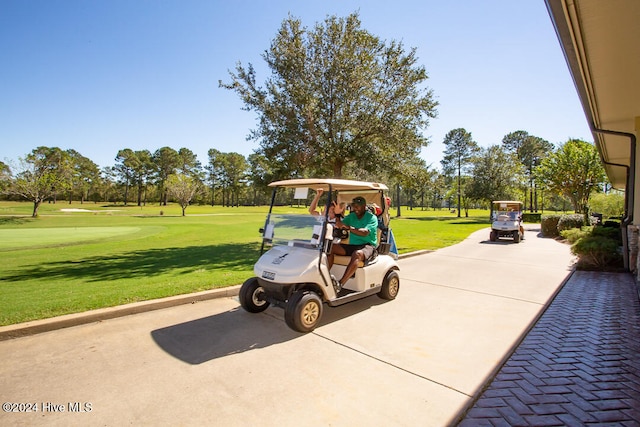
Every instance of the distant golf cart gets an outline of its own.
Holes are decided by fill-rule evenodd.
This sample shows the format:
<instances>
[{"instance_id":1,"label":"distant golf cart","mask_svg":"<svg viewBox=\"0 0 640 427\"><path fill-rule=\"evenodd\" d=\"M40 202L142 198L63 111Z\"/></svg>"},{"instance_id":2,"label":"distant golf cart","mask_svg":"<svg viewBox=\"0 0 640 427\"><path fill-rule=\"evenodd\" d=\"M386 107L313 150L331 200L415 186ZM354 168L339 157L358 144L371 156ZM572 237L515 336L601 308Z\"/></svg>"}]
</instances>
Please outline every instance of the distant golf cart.
<instances>
[{"instance_id":1,"label":"distant golf cart","mask_svg":"<svg viewBox=\"0 0 640 427\"><path fill-rule=\"evenodd\" d=\"M490 235L490 239L493 243L502 237L512 238L515 243L519 243L524 237L524 229L522 219L522 213L523 203L518 201L493 201L491 219L492 223Z\"/></svg>"},{"instance_id":2,"label":"distant golf cart","mask_svg":"<svg viewBox=\"0 0 640 427\"><path fill-rule=\"evenodd\" d=\"M271 183L270 187L274 188L271 205L262 233L262 255L253 267L255 276L244 282L239 293L240 304L247 312L256 313L264 311L271 305L283 308L285 321L290 328L300 332L310 332L319 324L323 310L323 302L334 307L375 294L383 299L392 300L398 294L400 283L398 272L397 255L391 252L391 237L389 207L383 192L388 189L385 184L335 179L294 179ZM329 213L332 201L349 205L356 196L364 197L378 219L378 247L373 256L363 264L359 265L355 274L338 290L334 285L330 276L341 277L351 257L335 255L333 268L329 271L328 256L334 243L347 243L349 237L345 230L334 228ZM275 203L289 203L292 195L295 199L307 199L309 189L316 190L321 188L327 196L323 215L314 216L306 212L302 214L277 214L273 212ZM278 195L283 191L288 193L286 198Z\"/></svg>"}]
</instances>

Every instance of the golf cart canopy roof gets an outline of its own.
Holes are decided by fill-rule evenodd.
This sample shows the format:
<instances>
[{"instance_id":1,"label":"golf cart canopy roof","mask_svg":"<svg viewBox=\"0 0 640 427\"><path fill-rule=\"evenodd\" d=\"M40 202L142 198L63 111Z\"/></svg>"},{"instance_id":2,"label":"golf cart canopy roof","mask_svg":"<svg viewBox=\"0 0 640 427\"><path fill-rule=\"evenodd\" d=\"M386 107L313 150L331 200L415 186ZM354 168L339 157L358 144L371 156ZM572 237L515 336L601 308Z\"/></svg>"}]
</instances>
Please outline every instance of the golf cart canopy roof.
<instances>
[{"instance_id":1,"label":"golf cart canopy roof","mask_svg":"<svg viewBox=\"0 0 640 427\"><path fill-rule=\"evenodd\" d=\"M324 190L328 190L330 185L333 191L368 190L388 190L388 187L384 184L380 183L338 179L326 179L302 178L300 179L293 179L273 182L268 185L271 187L284 187L291 188L306 187L315 189L320 188Z\"/></svg>"},{"instance_id":2,"label":"golf cart canopy roof","mask_svg":"<svg viewBox=\"0 0 640 427\"><path fill-rule=\"evenodd\" d=\"M523 202L517 201L494 201L491 203L495 206L498 206L508 208L514 208L521 209L523 205Z\"/></svg>"}]
</instances>

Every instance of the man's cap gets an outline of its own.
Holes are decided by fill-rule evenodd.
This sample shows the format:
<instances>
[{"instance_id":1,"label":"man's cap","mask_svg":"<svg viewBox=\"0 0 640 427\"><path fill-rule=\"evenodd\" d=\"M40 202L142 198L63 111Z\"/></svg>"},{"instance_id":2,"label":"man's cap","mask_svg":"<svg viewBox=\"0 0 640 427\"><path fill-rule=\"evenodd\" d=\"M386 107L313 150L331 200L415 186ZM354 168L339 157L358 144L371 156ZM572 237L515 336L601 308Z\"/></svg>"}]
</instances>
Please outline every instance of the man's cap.
<instances>
[{"instance_id":1,"label":"man's cap","mask_svg":"<svg viewBox=\"0 0 640 427\"><path fill-rule=\"evenodd\" d=\"M364 206L366 205L366 201L363 197L359 196L354 198L353 197L352 204L362 205Z\"/></svg>"}]
</instances>

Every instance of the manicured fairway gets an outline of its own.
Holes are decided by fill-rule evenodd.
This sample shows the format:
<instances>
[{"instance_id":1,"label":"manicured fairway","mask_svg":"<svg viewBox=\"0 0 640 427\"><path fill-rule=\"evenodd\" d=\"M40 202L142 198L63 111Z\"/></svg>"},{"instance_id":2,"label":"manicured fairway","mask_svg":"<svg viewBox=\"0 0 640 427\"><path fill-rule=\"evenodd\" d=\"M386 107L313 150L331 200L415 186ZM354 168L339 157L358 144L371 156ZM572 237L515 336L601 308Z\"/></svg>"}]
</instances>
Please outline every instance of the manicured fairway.
<instances>
[{"instance_id":1,"label":"manicured fairway","mask_svg":"<svg viewBox=\"0 0 640 427\"><path fill-rule=\"evenodd\" d=\"M46 204L41 207L41 217L34 219L28 216L31 206L27 203L0 202L0 326L99 308L240 284L253 274L253 265L259 256L260 240L259 230L264 224L267 207L232 207L190 206L183 218L179 206L108 206L71 204ZM471 218L458 218L447 211L408 210L403 208L401 217L392 219L392 227L400 253L424 249L436 249L459 242L476 230L488 226L488 213L481 211L473 212ZM277 208L278 213L307 213L306 206L285 206Z\"/></svg>"},{"instance_id":2,"label":"manicured fairway","mask_svg":"<svg viewBox=\"0 0 640 427\"><path fill-rule=\"evenodd\" d=\"M107 238L136 233L140 231L141 227L78 227L70 228L62 227L60 228L37 228L15 229L0 229L0 251L15 249L42 247L70 244L76 244L94 240L101 240Z\"/></svg>"}]
</instances>

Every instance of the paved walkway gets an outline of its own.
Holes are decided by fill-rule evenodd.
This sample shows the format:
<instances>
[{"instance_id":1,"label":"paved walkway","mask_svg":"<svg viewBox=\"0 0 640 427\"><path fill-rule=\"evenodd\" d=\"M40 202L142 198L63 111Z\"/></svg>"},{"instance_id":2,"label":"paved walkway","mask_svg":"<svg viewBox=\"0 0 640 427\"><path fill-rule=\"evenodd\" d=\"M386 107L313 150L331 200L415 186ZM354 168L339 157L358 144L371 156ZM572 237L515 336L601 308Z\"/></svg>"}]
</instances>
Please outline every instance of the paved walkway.
<instances>
[{"instance_id":1,"label":"paved walkway","mask_svg":"<svg viewBox=\"0 0 640 427\"><path fill-rule=\"evenodd\" d=\"M458 426L568 426L601 425L640 426L640 307L636 285L631 275L619 273L575 272L489 385L468 411Z\"/></svg>"},{"instance_id":2,"label":"paved walkway","mask_svg":"<svg viewBox=\"0 0 640 427\"><path fill-rule=\"evenodd\" d=\"M0 412L0 425L194 425L255 426L258 413L261 426L314 426L504 426L607 425L640 427L640 309L635 282L629 274L572 272L568 246L537 236L538 230L528 230L525 243L489 242L487 230L480 230L459 244L430 253L401 259L402 295L390 304L374 297L326 310L321 324L313 333L299 334L285 327L282 310L273 307L256 316L240 309L236 298L209 293L132 305L0 329L0 402L37 403L38 413ZM517 283L503 279L517 270ZM90 411L82 411L78 402L90 403ZM54 411L62 404L64 413Z\"/></svg>"},{"instance_id":3,"label":"paved walkway","mask_svg":"<svg viewBox=\"0 0 640 427\"><path fill-rule=\"evenodd\" d=\"M392 303L373 297L325 310L321 325L311 334L296 333L286 326L281 308L271 308L257 315L243 311L234 296L203 301L200 295L183 296L161 310L143 311L166 300L133 307L138 314L112 318L130 312L128 306L91 313L43 322L67 327L42 333L43 324L10 327L12 336L26 326L38 334L0 341L0 403L37 403L38 413L0 412L0 425L84 426L89 425L184 425L255 426L294 426L346 426L443 427L453 424L483 388L572 273L569 247L550 239L539 238L537 230L528 230L525 243L491 242L487 228L472 234L463 242L434 252L400 259L402 293ZM79 403L91 403L91 412L80 413ZM62 405L64 413L53 412ZM506 273L518 271L517 278Z\"/></svg>"}]
</instances>

